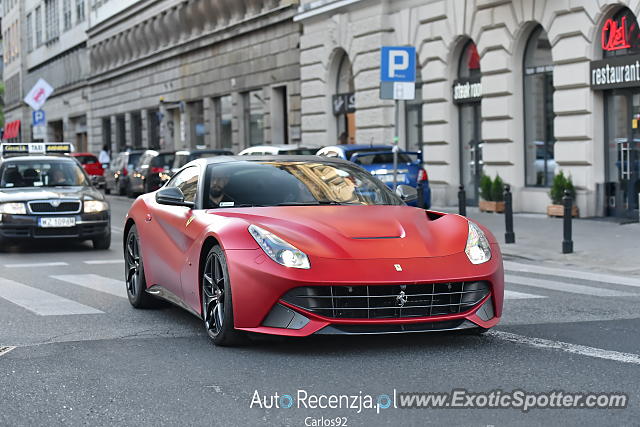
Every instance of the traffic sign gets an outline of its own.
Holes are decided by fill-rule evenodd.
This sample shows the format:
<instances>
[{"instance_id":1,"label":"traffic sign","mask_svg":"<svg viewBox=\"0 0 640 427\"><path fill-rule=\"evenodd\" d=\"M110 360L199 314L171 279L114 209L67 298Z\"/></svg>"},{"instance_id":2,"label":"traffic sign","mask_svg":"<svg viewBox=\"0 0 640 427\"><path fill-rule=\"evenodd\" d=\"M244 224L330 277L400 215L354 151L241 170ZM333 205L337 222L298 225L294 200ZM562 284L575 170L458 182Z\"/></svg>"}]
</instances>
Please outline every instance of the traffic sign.
<instances>
[{"instance_id":1,"label":"traffic sign","mask_svg":"<svg viewBox=\"0 0 640 427\"><path fill-rule=\"evenodd\" d=\"M40 78L33 87L24 99L25 102L34 110L40 110L46 101L53 91L53 87L47 83L44 79Z\"/></svg>"},{"instance_id":2,"label":"traffic sign","mask_svg":"<svg viewBox=\"0 0 640 427\"><path fill-rule=\"evenodd\" d=\"M413 47L398 47L386 46L381 48L381 81L386 82L416 82L416 49Z\"/></svg>"},{"instance_id":3,"label":"traffic sign","mask_svg":"<svg viewBox=\"0 0 640 427\"><path fill-rule=\"evenodd\" d=\"M42 110L36 110L32 112L32 125L35 126L42 126L46 125L46 116L44 111Z\"/></svg>"},{"instance_id":4,"label":"traffic sign","mask_svg":"<svg viewBox=\"0 0 640 427\"><path fill-rule=\"evenodd\" d=\"M47 129L46 126L42 125L32 126L32 136L33 140L46 140Z\"/></svg>"}]
</instances>

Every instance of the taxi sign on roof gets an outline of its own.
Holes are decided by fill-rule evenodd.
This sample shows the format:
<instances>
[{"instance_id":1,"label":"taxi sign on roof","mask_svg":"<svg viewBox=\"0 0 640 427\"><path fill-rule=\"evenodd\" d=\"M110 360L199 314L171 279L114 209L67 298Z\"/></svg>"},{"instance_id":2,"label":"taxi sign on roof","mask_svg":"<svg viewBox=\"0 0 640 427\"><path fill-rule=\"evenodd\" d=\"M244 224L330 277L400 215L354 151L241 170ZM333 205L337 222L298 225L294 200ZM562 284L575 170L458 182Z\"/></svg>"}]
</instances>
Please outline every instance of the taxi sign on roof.
<instances>
[{"instance_id":1,"label":"taxi sign on roof","mask_svg":"<svg viewBox=\"0 0 640 427\"><path fill-rule=\"evenodd\" d=\"M2 156L15 155L19 155L38 154L42 155L53 154L67 154L73 152L74 148L71 143L59 142L54 142L50 143L2 143Z\"/></svg>"}]
</instances>

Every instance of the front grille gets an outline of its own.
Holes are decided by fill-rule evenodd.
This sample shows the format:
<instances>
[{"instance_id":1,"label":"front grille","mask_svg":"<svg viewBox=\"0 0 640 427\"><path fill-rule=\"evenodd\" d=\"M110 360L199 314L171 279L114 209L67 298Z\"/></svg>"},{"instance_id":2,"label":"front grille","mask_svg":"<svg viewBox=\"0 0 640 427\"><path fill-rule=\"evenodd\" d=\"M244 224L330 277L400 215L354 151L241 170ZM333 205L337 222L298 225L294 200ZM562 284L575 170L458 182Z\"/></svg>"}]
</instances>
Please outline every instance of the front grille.
<instances>
[{"instance_id":1,"label":"front grille","mask_svg":"<svg viewBox=\"0 0 640 427\"><path fill-rule=\"evenodd\" d=\"M489 282L480 281L478 282L460 282L398 285L321 286L303 287L295 288L283 296L282 300L295 306L326 317L344 319L387 319L437 316L463 313L474 307L489 294Z\"/></svg>"},{"instance_id":2,"label":"front grille","mask_svg":"<svg viewBox=\"0 0 640 427\"><path fill-rule=\"evenodd\" d=\"M81 201L60 201L60 204L57 206L53 206L52 201L44 201L33 201L28 203L30 211L33 213L50 214L63 214L61 213L70 214L79 213L81 209Z\"/></svg>"},{"instance_id":3,"label":"front grille","mask_svg":"<svg viewBox=\"0 0 640 427\"><path fill-rule=\"evenodd\" d=\"M7 238L24 238L30 236L30 227L20 226L14 226L4 225L0 231L0 235Z\"/></svg>"},{"instance_id":4,"label":"front grille","mask_svg":"<svg viewBox=\"0 0 640 427\"><path fill-rule=\"evenodd\" d=\"M38 238L39 237L74 237L78 236L79 232L77 227L68 227L64 228L34 228L34 237Z\"/></svg>"}]
</instances>

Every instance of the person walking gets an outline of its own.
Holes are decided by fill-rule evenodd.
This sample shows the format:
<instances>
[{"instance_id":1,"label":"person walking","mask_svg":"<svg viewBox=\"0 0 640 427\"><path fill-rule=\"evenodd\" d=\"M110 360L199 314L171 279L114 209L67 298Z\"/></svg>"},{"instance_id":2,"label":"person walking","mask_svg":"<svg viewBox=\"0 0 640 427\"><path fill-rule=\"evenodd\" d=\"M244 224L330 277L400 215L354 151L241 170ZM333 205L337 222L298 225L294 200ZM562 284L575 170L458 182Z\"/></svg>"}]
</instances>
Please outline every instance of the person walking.
<instances>
[{"instance_id":1,"label":"person walking","mask_svg":"<svg viewBox=\"0 0 640 427\"><path fill-rule=\"evenodd\" d=\"M101 164L109 164L110 162L110 158L108 150L109 146L105 144L103 147L101 152L99 153L98 160Z\"/></svg>"}]
</instances>

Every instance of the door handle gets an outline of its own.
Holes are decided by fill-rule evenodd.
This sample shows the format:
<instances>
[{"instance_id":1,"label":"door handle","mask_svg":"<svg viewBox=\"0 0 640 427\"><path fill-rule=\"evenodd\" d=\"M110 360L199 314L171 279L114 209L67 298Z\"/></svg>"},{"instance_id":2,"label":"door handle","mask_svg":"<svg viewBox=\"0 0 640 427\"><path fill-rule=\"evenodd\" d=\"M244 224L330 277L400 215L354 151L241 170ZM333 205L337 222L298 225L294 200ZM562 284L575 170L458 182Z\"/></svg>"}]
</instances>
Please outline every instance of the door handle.
<instances>
[{"instance_id":1,"label":"door handle","mask_svg":"<svg viewBox=\"0 0 640 427\"><path fill-rule=\"evenodd\" d=\"M151 214L147 214L145 218L145 222L150 222L152 221L152 217Z\"/></svg>"}]
</instances>

